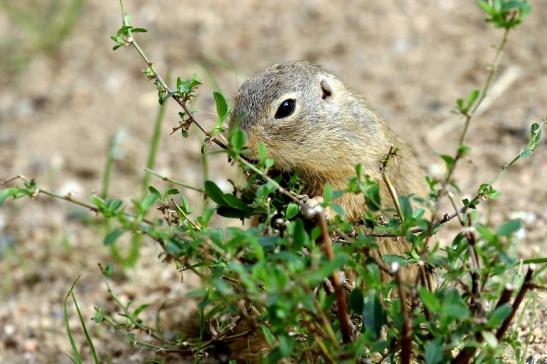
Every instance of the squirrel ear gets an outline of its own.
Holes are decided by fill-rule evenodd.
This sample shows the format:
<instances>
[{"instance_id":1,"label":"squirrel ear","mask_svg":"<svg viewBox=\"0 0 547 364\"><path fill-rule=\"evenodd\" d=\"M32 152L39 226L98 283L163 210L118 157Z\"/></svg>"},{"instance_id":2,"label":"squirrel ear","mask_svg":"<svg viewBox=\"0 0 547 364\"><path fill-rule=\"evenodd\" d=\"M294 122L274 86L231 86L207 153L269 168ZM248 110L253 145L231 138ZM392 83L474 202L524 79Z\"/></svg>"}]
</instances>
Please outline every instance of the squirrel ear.
<instances>
[{"instance_id":1,"label":"squirrel ear","mask_svg":"<svg viewBox=\"0 0 547 364\"><path fill-rule=\"evenodd\" d=\"M320 83L322 91L322 99L325 100L329 99L332 95L332 89L325 79L320 82Z\"/></svg>"}]
</instances>

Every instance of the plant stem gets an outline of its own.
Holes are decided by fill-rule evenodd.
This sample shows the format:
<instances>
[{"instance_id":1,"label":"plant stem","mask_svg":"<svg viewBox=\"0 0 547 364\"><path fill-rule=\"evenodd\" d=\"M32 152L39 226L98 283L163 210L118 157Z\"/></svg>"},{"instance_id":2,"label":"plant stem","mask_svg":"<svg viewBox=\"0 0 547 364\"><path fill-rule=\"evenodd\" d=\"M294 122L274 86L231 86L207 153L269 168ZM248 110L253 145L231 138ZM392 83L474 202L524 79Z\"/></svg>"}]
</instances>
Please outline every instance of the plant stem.
<instances>
[{"instance_id":1,"label":"plant stem","mask_svg":"<svg viewBox=\"0 0 547 364\"><path fill-rule=\"evenodd\" d=\"M493 62L488 67L488 73L481 89L480 94L478 99L470 111L465 114L464 128L459 138L458 147L454 160L442 184L441 189L437 196L439 200L444 194L454 172L458 161L464 156L460 146L464 145L471 121L474 115L486 97L488 93L491 83L500 63L502 54L507 42L509 33L511 28L505 28L502 39L496 48L495 56Z\"/></svg>"},{"instance_id":2,"label":"plant stem","mask_svg":"<svg viewBox=\"0 0 547 364\"><path fill-rule=\"evenodd\" d=\"M102 188L101 192L100 197L104 198L108 197L108 194L110 183L111 174L114 160L119 141L121 137L123 129L119 129L111 138L109 145L107 156L103 173Z\"/></svg>"},{"instance_id":3,"label":"plant stem","mask_svg":"<svg viewBox=\"0 0 547 364\"><path fill-rule=\"evenodd\" d=\"M401 223L405 222L404 221L404 216L399 202L397 193L387 174L387 166L390 158L395 157L397 152L394 146L391 146L382 163L380 169L383 181L388 189L391 198L394 204Z\"/></svg>"},{"instance_id":4,"label":"plant stem","mask_svg":"<svg viewBox=\"0 0 547 364\"><path fill-rule=\"evenodd\" d=\"M344 343L349 343L352 341L353 333L353 326L347 312L347 298L343 286L339 271L335 270L332 274L332 281L335 291L339 319ZM325 250L329 261L333 261L335 258L334 251L332 245L324 212L317 214L318 225L320 227L323 246Z\"/></svg>"},{"instance_id":5,"label":"plant stem","mask_svg":"<svg viewBox=\"0 0 547 364\"><path fill-rule=\"evenodd\" d=\"M181 106L191 122L194 124L206 135L207 139L213 142L223 149L227 149L228 142L226 140L223 135L219 135L222 141L215 137L205 130L201 124L196 120L186 104L185 100L183 100L172 91L155 68L153 64L133 36L129 30L129 37L127 41L127 45L133 46L133 47L147 65L152 74L152 76L171 97ZM120 5L123 16L123 25L127 26L125 15L126 13L124 0L120 0Z\"/></svg>"},{"instance_id":6,"label":"plant stem","mask_svg":"<svg viewBox=\"0 0 547 364\"><path fill-rule=\"evenodd\" d=\"M145 173L143 177L142 184L142 193L143 197L146 195L148 187L149 181L149 170L155 169L154 168L161 135L161 129L165 115L166 104L164 103L159 105L154 124L153 132L151 137L150 144L146 166ZM168 71L167 76L168 82L170 78L170 74Z\"/></svg>"},{"instance_id":7,"label":"plant stem","mask_svg":"<svg viewBox=\"0 0 547 364\"><path fill-rule=\"evenodd\" d=\"M395 280L397 285L403 319L402 333L401 342L401 349L400 364L410 364L411 359L412 355L412 324L410 316L408 309L406 295L402 282L400 275L400 270L398 265L394 272Z\"/></svg>"},{"instance_id":8,"label":"plant stem","mask_svg":"<svg viewBox=\"0 0 547 364\"><path fill-rule=\"evenodd\" d=\"M529 266L522 285L513 303L511 312L507 318L504 321L501 326L496 333L496 339L501 340L509 327L511 322L515 315L527 291L531 288L532 278L535 268L535 264L528 265Z\"/></svg>"},{"instance_id":9,"label":"plant stem","mask_svg":"<svg viewBox=\"0 0 547 364\"><path fill-rule=\"evenodd\" d=\"M151 175L152 175L164 181L178 186L181 187L189 189L203 194L205 192L204 190L181 182L166 176L164 176L146 167L145 171Z\"/></svg>"}]
</instances>

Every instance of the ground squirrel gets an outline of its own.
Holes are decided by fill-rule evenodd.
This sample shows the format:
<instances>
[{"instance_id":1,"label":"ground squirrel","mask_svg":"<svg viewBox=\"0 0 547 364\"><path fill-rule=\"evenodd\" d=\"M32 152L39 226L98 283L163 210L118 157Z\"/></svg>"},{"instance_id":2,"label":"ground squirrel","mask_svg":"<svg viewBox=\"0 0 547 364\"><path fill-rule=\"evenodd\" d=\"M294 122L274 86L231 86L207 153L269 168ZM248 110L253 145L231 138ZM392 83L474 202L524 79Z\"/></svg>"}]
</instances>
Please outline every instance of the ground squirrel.
<instances>
[{"instance_id":1,"label":"ground squirrel","mask_svg":"<svg viewBox=\"0 0 547 364\"><path fill-rule=\"evenodd\" d=\"M231 126L236 125L247 133L250 153L256 153L257 142L263 142L279 170L289 172L298 169L305 184L305 192L311 199L322 196L324 187L327 182L335 189L345 190L349 178L355 175L355 165L362 164L364 172L380 182L380 164L392 145L400 150L387 172L399 195L425 195L426 185L423 172L412 149L398 138L395 134L364 100L352 94L337 77L317 66L306 62L290 62L275 65L256 75L242 84L237 94L231 118ZM344 208L348 221L359 222L365 209L363 196L346 193L336 202ZM386 187L381 183L381 194L383 207L393 206Z\"/></svg>"},{"instance_id":2,"label":"ground squirrel","mask_svg":"<svg viewBox=\"0 0 547 364\"><path fill-rule=\"evenodd\" d=\"M305 185L304 193L313 199L321 198L325 184L329 183L334 189L345 190L349 178L355 175L355 165L361 164L365 173L380 182L382 207L393 207L388 190L381 181L380 165L392 145L400 151L386 172L399 195L425 195L426 185L423 172L412 149L399 139L384 122L367 104L364 100L352 94L337 77L317 66L304 62L290 62L275 65L249 79L242 84L235 98L235 105L230 118L230 125L243 129L248 135L248 147L252 158L256 158L258 142L264 142L270 157L274 159L276 168L284 173L298 170ZM268 350L264 340L259 333L255 333L230 345L230 352L237 357L251 358L259 352ZM347 193L336 201L345 210L346 218L352 222L359 222L366 208L363 195ZM383 239L379 244L379 249L373 252L377 259L386 254L403 255L409 248L408 242L398 239ZM409 282L414 282L417 271L416 267L406 266L402 272L402 278Z\"/></svg>"}]
</instances>

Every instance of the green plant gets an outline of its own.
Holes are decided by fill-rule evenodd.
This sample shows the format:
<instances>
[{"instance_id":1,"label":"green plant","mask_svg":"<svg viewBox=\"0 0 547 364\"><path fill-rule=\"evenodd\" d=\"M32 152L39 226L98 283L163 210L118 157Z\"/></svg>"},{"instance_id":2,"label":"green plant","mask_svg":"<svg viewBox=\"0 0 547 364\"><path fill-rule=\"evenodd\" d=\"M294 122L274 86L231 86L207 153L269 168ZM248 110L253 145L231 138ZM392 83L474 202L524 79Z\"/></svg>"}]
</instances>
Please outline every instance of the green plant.
<instances>
[{"instance_id":1,"label":"green plant","mask_svg":"<svg viewBox=\"0 0 547 364\"><path fill-rule=\"evenodd\" d=\"M113 38L116 48L133 47L147 65L146 76L155 84L161 106L172 97L182 108L179 125L173 129L188 138L188 129L195 125L204 135L202 154L214 143L248 176L246 184L234 187L232 193L223 192L213 181L205 181L203 188L193 187L156 173L152 174L177 187L157 188L149 185L146 196L132 200L131 209L120 200L91 196L91 204L43 190L34 182L18 176L4 182L23 181L23 185L0 190L0 205L8 198L32 197L42 194L76 203L98 214L113 226L104 239L105 245L115 245L120 235L148 236L163 248L162 258L184 274L189 271L201 278L202 286L189 293L189 299L198 300L199 331L194 337L167 337L161 327L145 323L148 305L122 301L113 291L108 281L113 267L100 268L118 313L97 307L94 320L124 333L134 347L193 356L196 361L216 353L220 344L243 348L243 358L258 354L265 363L285 360L299 362L355 362L360 360L438 363L498 363L511 346L518 361L523 357L518 336L509 328L520 306L529 297L525 307L535 300L532 290L544 284L543 273L547 267L547 257L519 260L508 253L514 234L522 225L521 220L510 220L498 226L483 225L478 206L500 195L494 185L506 170L522 159L531 156L539 145L546 118L532 125L528 144L488 182L478 186L472 197L457 203L450 192L458 185L453 176L459 162L470 150L465 141L473 116L487 94L511 30L520 23L530 9L526 1L479 1L490 22L503 29L503 35L481 88L456 101L456 110L465 122L454 155L443 155L447 173L443 179L427 179L431 188L429 200L419 208L415 196L398 196L386 174L382 173L382 181L371 180L360 165L343 192L325 188L323 207L310 209L300 196L302 185L297 175L274 175L275 162L267 157L265 146L260 147L258 160L252 163L244 155L246 136L241 130L224 128L230 108L221 92L215 91L214 96L218 118L212 131L207 131L195 118L189 105L195 96L200 83L195 76L188 79L177 78L176 87L170 89L133 35L146 30L132 26L122 1L123 26ZM368 207L361 225L349 225L335 199L344 193L363 194ZM406 239L412 247L405 255L379 257L374 253L384 237ZM183 193L189 188L201 192L216 205L197 213ZM250 227L225 227L212 225L214 214L241 221L257 215L257 225ZM459 220L460 227L449 245L440 246L436 235L453 219ZM394 211L380 209L379 183L386 184L396 207ZM415 283L402 281L400 268L409 264L418 266L421 273ZM379 169L384 173L397 151L390 147ZM440 215L440 202L445 197L451 201L454 211ZM438 275L438 285L432 285L425 277L431 269ZM337 216L327 221L324 214L326 208L332 209ZM431 210L431 218L426 218L426 208ZM151 217L154 207L161 213Z\"/></svg>"}]
</instances>

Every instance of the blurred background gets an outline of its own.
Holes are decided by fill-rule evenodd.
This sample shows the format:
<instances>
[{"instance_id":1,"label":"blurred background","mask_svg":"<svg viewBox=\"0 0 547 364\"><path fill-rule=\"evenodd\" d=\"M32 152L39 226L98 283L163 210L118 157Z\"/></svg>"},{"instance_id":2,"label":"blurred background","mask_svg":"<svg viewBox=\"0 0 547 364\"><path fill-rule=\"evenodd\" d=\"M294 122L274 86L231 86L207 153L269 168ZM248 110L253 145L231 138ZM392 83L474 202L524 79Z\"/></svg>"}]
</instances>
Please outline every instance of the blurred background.
<instances>
[{"instance_id":1,"label":"blurred background","mask_svg":"<svg viewBox=\"0 0 547 364\"><path fill-rule=\"evenodd\" d=\"M215 120L212 90L217 87L230 99L245 78L273 63L301 59L320 64L343 79L349 87L364 96L398 133L415 146L429 174L439 176L445 171L439 153L453 154L463 122L451 114L456 98L481 85L501 33L487 24L473 1L439 0L381 0L336 2L325 0L275 1L244 0L150 1L126 1L134 24L150 31L136 36L161 73L188 78L194 73L203 81L195 105L197 118L210 129ZM101 190L102 174L112 136L118 136L109 194L116 198L139 196L157 105L157 92L141 73L144 66L133 49L122 48L114 52L111 37L121 25L119 1L53 0L0 0L0 180L19 174L36 179L43 188L84 199ZM0 363L69 363L70 346L63 326L63 299L74 278L83 274L76 292L85 316L92 316L93 306L109 304L96 263L110 261L109 251L101 245L104 231L81 222L72 206L40 197L35 200L8 201L0 211ZM500 165L510 160L527 141L530 124L547 114L547 40L543 24L547 16L547 2L532 0L533 12L511 37L489 100L472 124L467 142L473 149L456 174L464 197L496 174ZM520 161L497 185L502 197L488 205L493 223L520 216L526 227L519 232L518 254L529 258L547 251L547 149L543 143L534 158ZM159 305L165 298L177 303L193 282L181 282L177 272L158 261L159 248L145 241L138 264L127 274L119 274L115 288L122 297ZM155 170L197 187L204 181L200 154L201 135L192 129L189 139L169 132L177 124L177 104L168 103ZM91 324L98 352L109 353L114 363L141 362L154 354L129 349L125 339L108 330ZM210 155L210 177L222 185L237 174L222 155ZM170 320L183 326L190 307L183 306L179 314ZM545 350L544 332L538 332L534 350ZM200 205L199 196L188 195ZM544 303L539 314L545 317Z\"/></svg>"}]
</instances>

